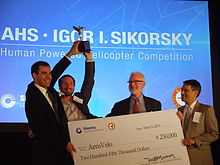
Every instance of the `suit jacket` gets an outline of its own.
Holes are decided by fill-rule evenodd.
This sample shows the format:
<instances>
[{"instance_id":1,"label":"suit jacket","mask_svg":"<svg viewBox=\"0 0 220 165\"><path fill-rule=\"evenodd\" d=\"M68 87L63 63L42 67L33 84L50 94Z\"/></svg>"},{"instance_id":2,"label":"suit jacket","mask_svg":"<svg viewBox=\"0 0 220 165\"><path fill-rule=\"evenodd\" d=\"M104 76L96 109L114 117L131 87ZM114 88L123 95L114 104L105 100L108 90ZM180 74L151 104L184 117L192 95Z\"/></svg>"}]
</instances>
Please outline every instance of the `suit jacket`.
<instances>
[{"instance_id":1,"label":"suit jacket","mask_svg":"<svg viewBox=\"0 0 220 165\"><path fill-rule=\"evenodd\" d=\"M112 112L107 115L106 116L106 117L115 116L124 115L129 114L130 107L130 103L131 97L129 97L119 102L115 103L111 111ZM144 100L145 104L146 112L155 111L161 110L161 105L160 101L154 99L149 97L144 96Z\"/></svg>"},{"instance_id":2,"label":"suit jacket","mask_svg":"<svg viewBox=\"0 0 220 165\"><path fill-rule=\"evenodd\" d=\"M97 118L97 117L91 114L88 107L88 103L91 97L92 91L94 84L94 79L95 67L95 63L93 62L86 62L85 68L85 72L84 79L80 92L76 92L74 95L78 97L83 100L83 102L82 104L76 101L73 101L76 106L80 109L87 118L88 119Z\"/></svg>"},{"instance_id":3,"label":"suit jacket","mask_svg":"<svg viewBox=\"0 0 220 165\"><path fill-rule=\"evenodd\" d=\"M211 143L218 139L219 134L217 121L214 110L211 106L203 104L197 102L195 105L194 109L192 110L192 114L190 117L186 132L185 138L191 138L195 140L196 144L187 147L188 152L191 164L192 165L203 165L201 164L207 165L211 165L212 163L212 157L211 153L210 144ZM199 121L199 123L193 122L193 118L196 112L201 114ZM178 108L179 112L180 111L183 113L185 106Z\"/></svg>"},{"instance_id":4,"label":"suit jacket","mask_svg":"<svg viewBox=\"0 0 220 165\"><path fill-rule=\"evenodd\" d=\"M66 154L67 156L66 145L70 141L69 137L67 123L67 119L63 107L62 103L57 92L53 87L55 81L56 81L53 77L51 85L48 89L55 97L58 105L58 111L60 122L57 119L50 105L45 97L42 93L34 84L34 82L30 83L26 92L25 110L29 125L35 136L32 143L32 147L31 160L32 164L44 165L53 164L57 165L61 165ZM52 71L52 75L55 77L59 77L71 62L65 57L58 62Z\"/></svg>"}]
</instances>

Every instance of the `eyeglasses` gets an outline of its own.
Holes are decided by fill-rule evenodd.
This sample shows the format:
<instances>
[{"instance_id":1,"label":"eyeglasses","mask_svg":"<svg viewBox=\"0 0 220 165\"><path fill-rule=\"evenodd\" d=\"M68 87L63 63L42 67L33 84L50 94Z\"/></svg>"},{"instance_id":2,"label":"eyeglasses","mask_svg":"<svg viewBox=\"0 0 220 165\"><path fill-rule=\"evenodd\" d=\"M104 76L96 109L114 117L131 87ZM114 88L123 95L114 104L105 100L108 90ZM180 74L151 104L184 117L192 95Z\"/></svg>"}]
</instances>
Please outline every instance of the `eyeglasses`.
<instances>
[{"instance_id":1,"label":"eyeglasses","mask_svg":"<svg viewBox=\"0 0 220 165\"><path fill-rule=\"evenodd\" d=\"M131 81L126 81L131 84L132 83L145 82L142 80L135 80Z\"/></svg>"},{"instance_id":2,"label":"eyeglasses","mask_svg":"<svg viewBox=\"0 0 220 165\"><path fill-rule=\"evenodd\" d=\"M194 91L196 90L190 89L181 89L181 92L189 92Z\"/></svg>"}]
</instances>

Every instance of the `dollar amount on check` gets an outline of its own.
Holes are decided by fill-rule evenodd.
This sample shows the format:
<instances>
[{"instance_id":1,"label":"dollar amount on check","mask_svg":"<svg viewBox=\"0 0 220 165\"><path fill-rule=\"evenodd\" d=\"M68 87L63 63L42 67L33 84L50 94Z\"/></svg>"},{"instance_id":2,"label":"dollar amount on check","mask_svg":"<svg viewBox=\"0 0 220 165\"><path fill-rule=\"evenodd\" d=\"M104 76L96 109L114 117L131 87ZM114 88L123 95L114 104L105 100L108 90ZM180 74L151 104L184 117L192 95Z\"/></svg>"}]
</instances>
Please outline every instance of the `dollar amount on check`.
<instances>
[{"instance_id":1,"label":"dollar amount on check","mask_svg":"<svg viewBox=\"0 0 220 165\"><path fill-rule=\"evenodd\" d=\"M176 110L165 110L161 111L144 113L112 117L78 121L70 122L68 124L71 140L77 151L74 156L75 165L161 165L190 165L186 147L182 144L183 134L179 119L176 115Z\"/></svg>"}]
</instances>

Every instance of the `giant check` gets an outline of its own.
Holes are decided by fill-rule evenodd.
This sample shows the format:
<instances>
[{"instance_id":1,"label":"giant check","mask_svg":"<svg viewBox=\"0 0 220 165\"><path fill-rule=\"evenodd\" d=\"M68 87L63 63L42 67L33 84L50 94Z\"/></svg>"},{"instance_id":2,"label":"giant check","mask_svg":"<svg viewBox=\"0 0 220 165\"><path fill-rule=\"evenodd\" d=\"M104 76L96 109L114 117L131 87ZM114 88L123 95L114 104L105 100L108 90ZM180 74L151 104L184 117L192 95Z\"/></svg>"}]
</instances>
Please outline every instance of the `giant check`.
<instances>
[{"instance_id":1,"label":"giant check","mask_svg":"<svg viewBox=\"0 0 220 165\"><path fill-rule=\"evenodd\" d=\"M172 165L190 165L186 148L186 147L182 145L183 134L179 119L176 114L176 110L167 110L165 111L161 111L144 113L114 117L94 119L90 120L76 121L68 123L70 133L71 141L74 145L77 151L74 157L76 165L149 165L153 164Z\"/></svg>"}]
</instances>

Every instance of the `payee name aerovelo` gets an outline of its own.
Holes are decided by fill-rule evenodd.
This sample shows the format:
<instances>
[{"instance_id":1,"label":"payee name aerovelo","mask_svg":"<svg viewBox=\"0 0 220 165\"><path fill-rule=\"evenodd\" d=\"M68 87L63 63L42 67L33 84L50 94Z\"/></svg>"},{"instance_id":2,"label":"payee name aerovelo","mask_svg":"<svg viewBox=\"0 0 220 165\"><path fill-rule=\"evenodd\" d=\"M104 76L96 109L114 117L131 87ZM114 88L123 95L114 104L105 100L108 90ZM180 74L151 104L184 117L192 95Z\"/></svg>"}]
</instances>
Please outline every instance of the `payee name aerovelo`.
<instances>
[{"instance_id":1,"label":"payee name aerovelo","mask_svg":"<svg viewBox=\"0 0 220 165\"><path fill-rule=\"evenodd\" d=\"M97 144L89 144L89 148L87 149L91 150L103 148L110 147L112 147L113 144L111 142L107 141L108 142L101 142Z\"/></svg>"}]
</instances>

